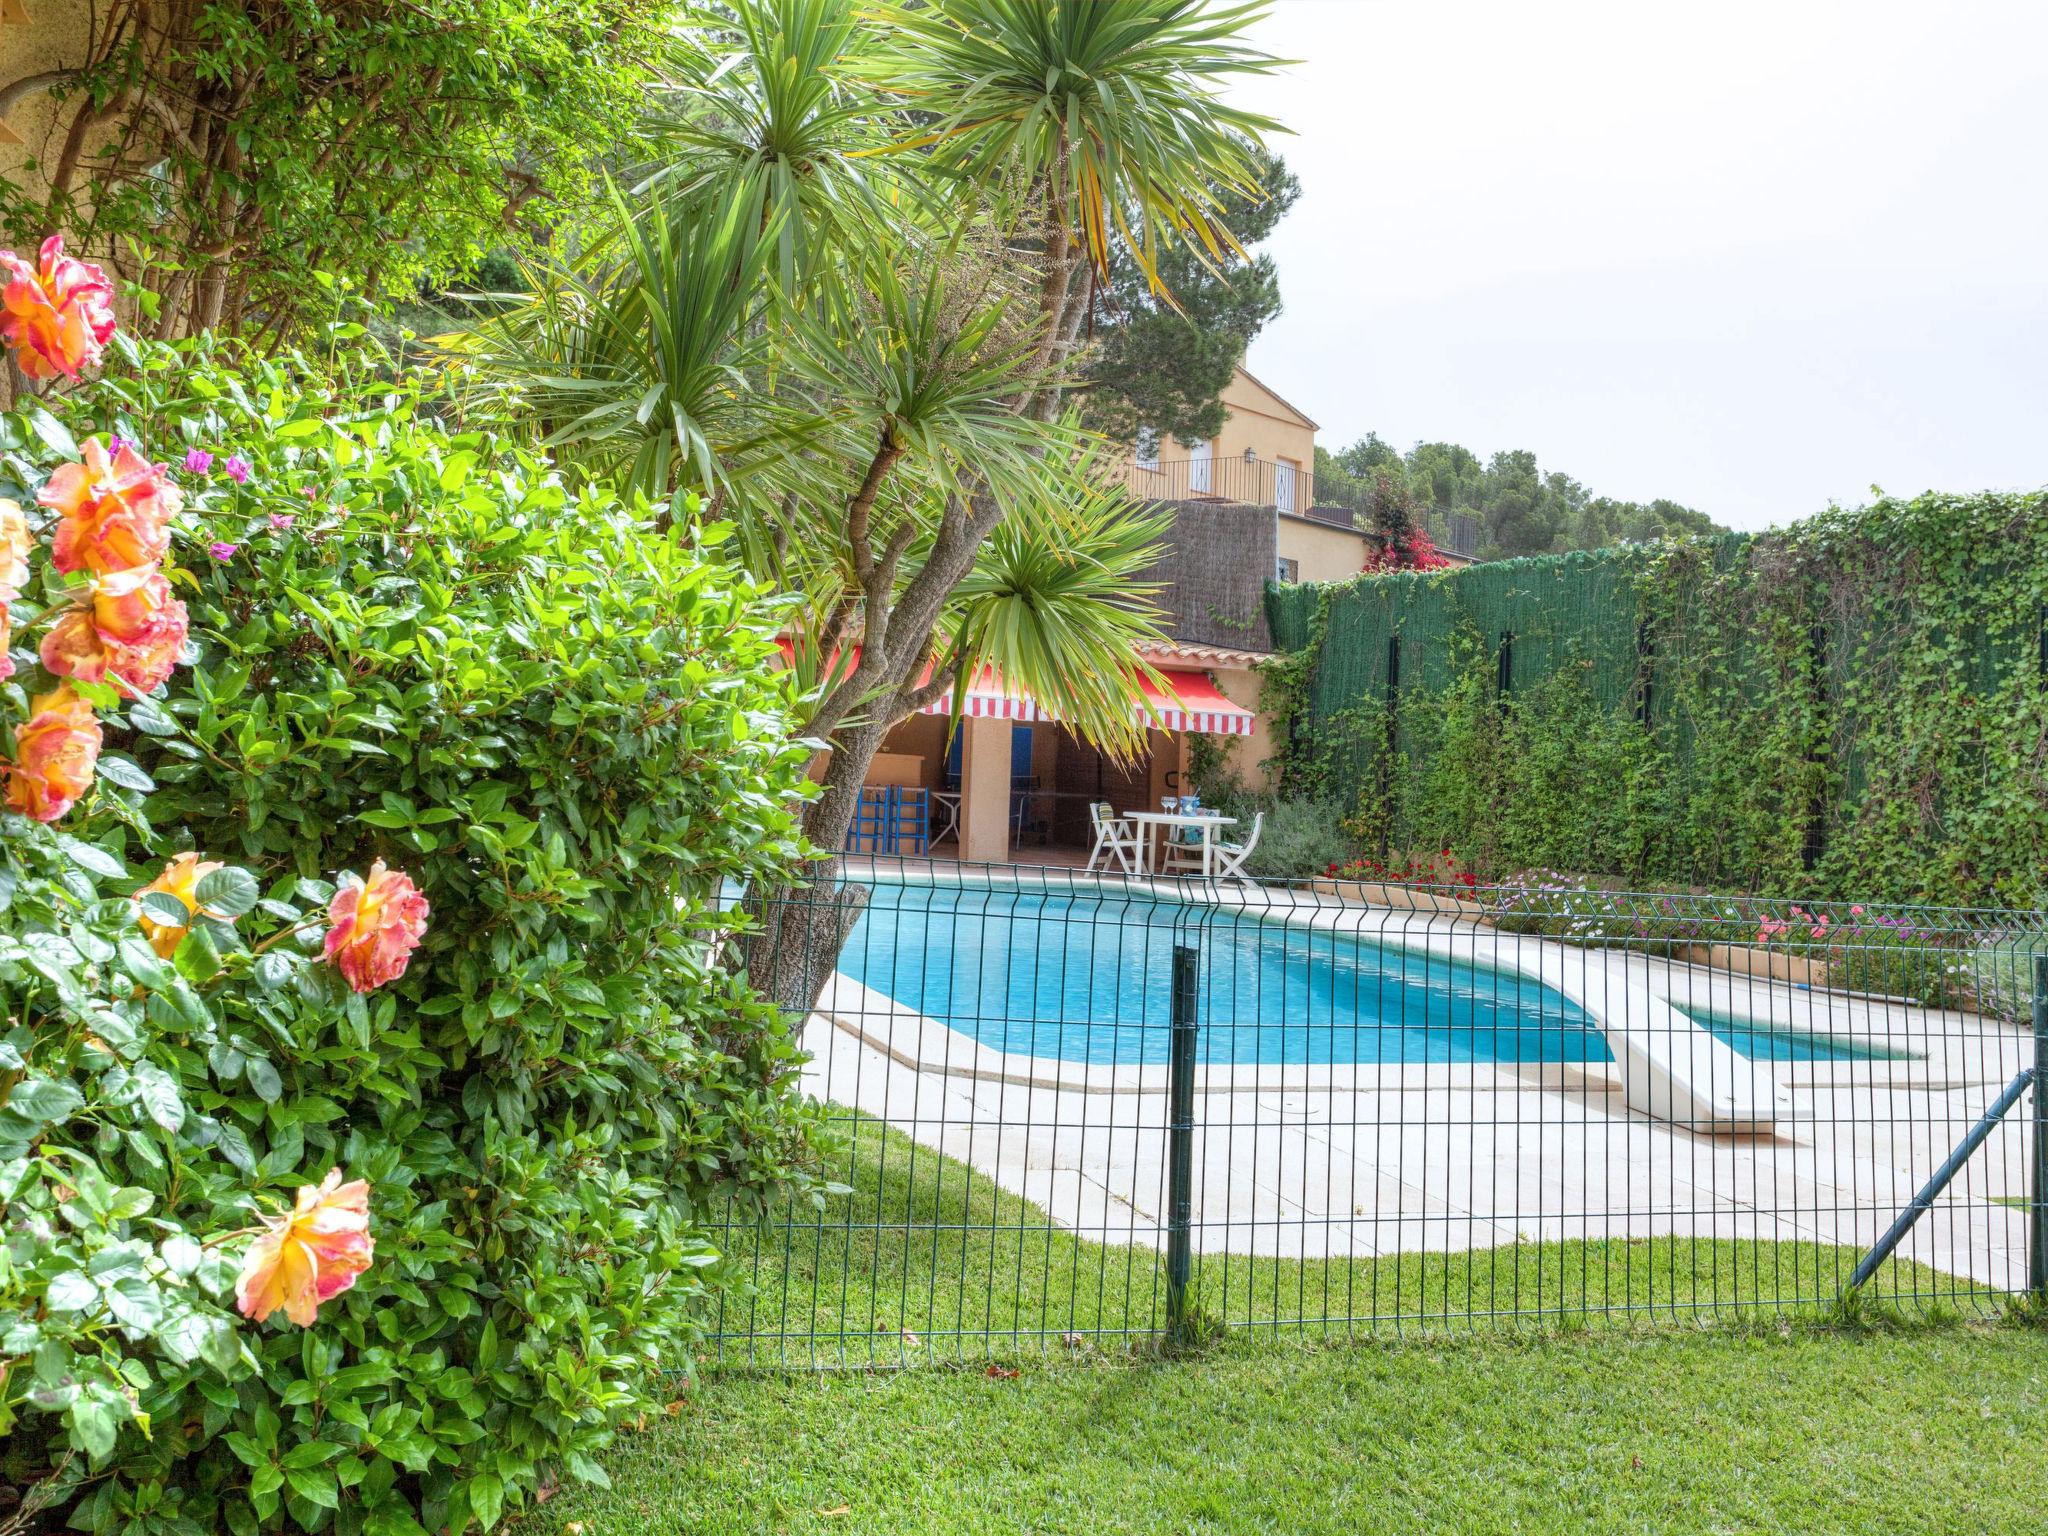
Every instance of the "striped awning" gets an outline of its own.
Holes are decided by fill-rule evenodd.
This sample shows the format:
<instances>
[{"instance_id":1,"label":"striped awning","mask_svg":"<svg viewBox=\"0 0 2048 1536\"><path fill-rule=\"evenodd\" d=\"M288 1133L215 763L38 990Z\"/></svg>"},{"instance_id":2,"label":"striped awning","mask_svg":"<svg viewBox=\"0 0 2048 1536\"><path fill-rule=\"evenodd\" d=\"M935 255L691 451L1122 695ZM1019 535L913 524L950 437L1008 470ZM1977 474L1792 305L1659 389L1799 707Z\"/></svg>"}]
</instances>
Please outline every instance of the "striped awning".
<instances>
[{"instance_id":1,"label":"striped awning","mask_svg":"<svg viewBox=\"0 0 2048 1536\"><path fill-rule=\"evenodd\" d=\"M1155 729L1205 734L1251 736L1256 720L1254 713L1227 699L1203 673L1191 670L1160 668L1165 687L1145 678L1140 680L1146 703L1134 706L1134 717ZM983 668L970 685L961 711L963 715L1027 722L1057 720L1026 691L1008 686L993 668ZM952 713L951 690L923 708L923 713L943 716Z\"/></svg>"},{"instance_id":2,"label":"striped awning","mask_svg":"<svg viewBox=\"0 0 2048 1536\"><path fill-rule=\"evenodd\" d=\"M1256 714L1228 699L1203 672L1162 667L1159 671L1169 686L1165 691L1148 680L1142 681L1158 729L1193 733L1250 736L1256 724Z\"/></svg>"},{"instance_id":3,"label":"striped awning","mask_svg":"<svg viewBox=\"0 0 2048 1536\"><path fill-rule=\"evenodd\" d=\"M1158 667L1166 687L1141 678L1145 702L1132 706L1135 719L1151 728L1200 734L1250 736L1256 724L1256 714L1228 699L1200 670ZM967 717L1008 719L1017 722L1059 722L1024 689L1008 685L994 667L983 667L970 682L960 712ZM948 689L921 710L924 715L947 716L953 712L952 690ZM793 652L790 641L782 641L785 656ZM858 665L858 650L854 651L853 664Z\"/></svg>"}]
</instances>

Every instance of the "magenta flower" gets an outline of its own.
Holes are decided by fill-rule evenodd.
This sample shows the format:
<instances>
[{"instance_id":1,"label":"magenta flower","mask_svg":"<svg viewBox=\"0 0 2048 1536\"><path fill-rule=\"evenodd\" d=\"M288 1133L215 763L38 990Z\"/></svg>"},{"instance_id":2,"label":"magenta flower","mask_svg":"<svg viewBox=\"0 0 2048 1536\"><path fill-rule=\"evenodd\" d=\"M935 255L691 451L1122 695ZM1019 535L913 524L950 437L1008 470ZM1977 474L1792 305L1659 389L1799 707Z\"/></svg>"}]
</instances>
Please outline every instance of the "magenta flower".
<instances>
[{"instance_id":1,"label":"magenta flower","mask_svg":"<svg viewBox=\"0 0 2048 1536\"><path fill-rule=\"evenodd\" d=\"M239 546L233 543L222 541L215 541L208 546L208 554L218 562L226 562L232 559L237 552Z\"/></svg>"},{"instance_id":2,"label":"magenta flower","mask_svg":"<svg viewBox=\"0 0 2048 1536\"><path fill-rule=\"evenodd\" d=\"M251 465L239 455L230 455L225 462L224 471L227 477L238 484L246 483L250 476Z\"/></svg>"},{"instance_id":3,"label":"magenta flower","mask_svg":"<svg viewBox=\"0 0 2048 1536\"><path fill-rule=\"evenodd\" d=\"M213 463L213 454L205 450L195 447L189 449L184 457L183 466L187 472L201 475L208 473Z\"/></svg>"},{"instance_id":4,"label":"magenta flower","mask_svg":"<svg viewBox=\"0 0 2048 1536\"><path fill-rule=\"evenodd\" d=\"M288 531L294 524L296 520L295 515L273 513L268 516L269 527L276 532Z\"/></svg>"}]
</instances>

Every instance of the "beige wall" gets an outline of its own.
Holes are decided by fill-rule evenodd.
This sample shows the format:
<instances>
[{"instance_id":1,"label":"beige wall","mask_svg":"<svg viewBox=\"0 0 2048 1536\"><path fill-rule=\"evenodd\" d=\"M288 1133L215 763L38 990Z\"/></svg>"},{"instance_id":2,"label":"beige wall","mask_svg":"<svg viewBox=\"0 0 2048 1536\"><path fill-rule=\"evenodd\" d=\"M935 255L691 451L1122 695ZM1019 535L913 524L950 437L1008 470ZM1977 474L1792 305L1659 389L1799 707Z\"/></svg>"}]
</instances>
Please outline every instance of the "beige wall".
<instances>
[{"instance_id":1,"label":"beige wall","mask_svg":"<svg viewBox=\"0 0 2048 1536\"><path fill-rule=\"evenodd\" d=\"M0 90L26 77L85 63L95 7L82 0L0 0ZM31 158L44 168L56 162L80 100L74 97L61 111L49 90L37 89L17 99L0 122L0 177L36 195L43 195L47 185L40 171L28 169ZM106 128L96 137L103 141L112 130ZM108 7L99 6L102 21Z\"/></svg>"},{"instance_id":2,"label":"beige wall","mask_svg":"<svg viewBox=\"0 0 2048 1536\"><path fill-rule=\"evenodd\" d=\"M1276 555L1282 560L1291 559L1298 563L1297 580L1304 582L1324 582L1348 579L1362 570L1369 543L1364 534L1299 517L1280 515L1277 519Z\"/></svg>"},{"instance_id":3,"label":"beige wall","mask_svg":"<svg viewBox=\"0 0 2048 1536\"><path fill-rule=\"evenodd\" d=\"M1292 461L1303 471L1313 473L1316 427L1240 368L1220 397L1230 414L1217 438L1215 451L1217 458L1240 458L1249 447L1264 461Z\"/></svg>"},{"instance_id":4,"label":"beige wall","mask_svg":"<svg viewBox=\"0 0 2048 1536\"><path fill-rule=\"evenodd\" d=\"M1211 451L1215 462L1242 461L1248 449L1262 464L1291 463L1296 469L1296 506L1303 509L1312 504L1316 425L1239 367L1220 398L1229 413ZM1182 464L1191 457L1189 444L1168 436L1159 445L1158 456L1162 469L1156 473L1137 466L1133 458L1129 472L1130 487L1139 495L1173 496L1185 494L1187 476L1164 467ZM1269 499L1272 478L1269 471L1251 480L1220 475L1214 483L1218 492L1240 494L1263 503Z\"/></svg>"},{"instance_id":5,"label":"beige wall","mask_svg":"<svg viewBox=\"0 0 2048 1536\"><path fill-rule=\"evenodd\" d=\"M1272 775L1266 761L1275 754L1275 722L1270 722L1259 712L1262 678L1250 668L1211 668L1211 674L1220 692L1232 702L1253 711L1257 718L1251 735L1218 737L1224 745L1224 762L1227 773L1247 789L1262 791L1272 788Z\"/></svg>"}]
</instances>

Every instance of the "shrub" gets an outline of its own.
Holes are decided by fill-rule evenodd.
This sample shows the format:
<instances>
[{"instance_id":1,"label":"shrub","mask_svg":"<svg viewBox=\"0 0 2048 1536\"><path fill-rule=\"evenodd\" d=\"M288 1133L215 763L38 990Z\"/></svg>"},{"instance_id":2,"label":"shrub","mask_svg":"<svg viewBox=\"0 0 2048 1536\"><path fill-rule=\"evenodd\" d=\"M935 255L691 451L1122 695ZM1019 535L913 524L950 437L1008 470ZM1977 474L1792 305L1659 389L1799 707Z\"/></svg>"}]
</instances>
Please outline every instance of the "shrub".
<instances>
[{"instance_id":1,"label":"shrub","mask_svg":"<svg viewBox=\"0 0 2048 1536\"><path fill-rule=\"evenodd\" d=\"M1266 817L1258 843L1247 860L1246 872L1259 879L1304 879L1320 875L1352 854L1355 845L1342 827L1340 811L1328 803L1309 798L1289 797L1264 803ZM1260 805L1250 804L1235 811L1245 823ZM1249 830L1243 824L1236 830L1241 835Z\"/></svg>"},{"instance_id":2,"label":"shrub","mask_svg":"<svg viewBox=\"0 0 2048 1536\"><path fill-rule=\"evenodd\" d=\"M234 360L208 348L139 350L117 341L130 365L60 404L0 419L8 471L28 491L88 433L116 433L177 466L189 501L172 572L190 607L194 665L161 694L109 712L101 781L63 833L6 824L15 890L0 975L28 997L0 1069L45 1082L0 1125L0 1175L13 1268L2 1279L8 1404L25 1413L6 1446L8 1476L76 1495L73 1523L96 1530L318 1529L378 1533L488 1525L556 1477L603 1478L593 1458L620 1421L661 1402L663 1372L689 1368L707 1297L728 1280L705 1225L802 1184L809 1154L787 1026L716 962L720 882L762 879L793 860L805 750L791 743L772 666L776 620L762 593L721 559L722 528L664 531L602 493L567 494L545 462L498 438L447 430L426 415L417 388ZM182 848L246 863L266 911L288 928L329 897L328 874L385 860L412 875L433 919L403 978L367 996L274 950L227 962L247 983L200 1000L185 955L152 982L126 894ZM225 1325L223 1262L199 1245L338 1166L371 1182L375 1265L311 1327ZM91 1347L134 1412L77 1436L56 1420L32 1330L44 1279L24 1269L20 1239L61 1229L118 1278ZM76 982L53 955L59 937L90 963Z\"/></svg>"}]
</instances>

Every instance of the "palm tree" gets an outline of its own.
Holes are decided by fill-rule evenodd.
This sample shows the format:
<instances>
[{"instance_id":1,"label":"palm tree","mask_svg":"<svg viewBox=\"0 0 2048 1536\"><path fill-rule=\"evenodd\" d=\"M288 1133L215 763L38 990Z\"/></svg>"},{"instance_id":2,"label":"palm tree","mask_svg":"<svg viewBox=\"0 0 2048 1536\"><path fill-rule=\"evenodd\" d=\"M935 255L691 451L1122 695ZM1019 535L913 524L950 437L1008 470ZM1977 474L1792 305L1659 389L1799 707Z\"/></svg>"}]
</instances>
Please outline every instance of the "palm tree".
<instances>
[{"instance_id":1,"label":"palm tree","mask_svg":"<svg viewBox=\"0 0 2048 1536\"><path fill-rule=\"evenodd\" d=\"M1218 263L1234 250L1211 188L1250 185L1247 145L1271 124L1216 100L1220 82L1272 63L1236 40L1256 6L1209 12L1188 0L941 0L875 9L852 0L732 0L701 13L689 35L690 73L663 96L651 136L667 149L618 204L618 233L564 272L540 274L532 304L485 327L472 358L538 416L559 452L673 505L695 491L740 525L749 557L803 598L803 669L818 684L811 730L833 748L806 830L821 850L841 847L882 735L955 678L991 663L1112 751L1135 746L1140 643L1158 633L1142 577L1161 530L1111 491L1060 401L1092 279L1118 241L1151 273L1162 242L1189 241ZM818 933L815 948L835 953L838 935Z\"/></svg>"}]
</instances>

